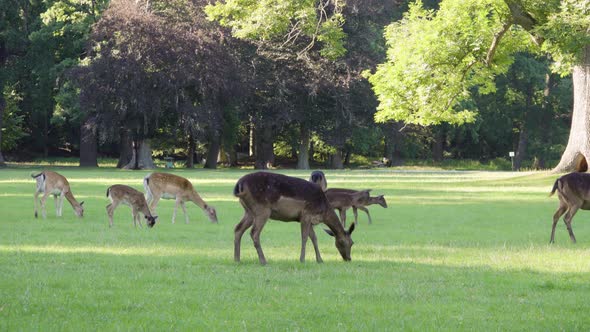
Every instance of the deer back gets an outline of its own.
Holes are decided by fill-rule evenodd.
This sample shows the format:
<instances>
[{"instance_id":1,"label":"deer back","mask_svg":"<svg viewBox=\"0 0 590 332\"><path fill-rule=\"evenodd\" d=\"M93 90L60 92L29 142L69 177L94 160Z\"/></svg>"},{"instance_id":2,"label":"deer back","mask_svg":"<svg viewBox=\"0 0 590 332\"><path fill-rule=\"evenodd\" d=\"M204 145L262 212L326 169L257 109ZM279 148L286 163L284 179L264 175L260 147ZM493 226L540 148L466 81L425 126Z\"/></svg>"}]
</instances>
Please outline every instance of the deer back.
<instances>
[{"instance_id":1,"label":"deer back","mask_svg":"<svg viewBox=\"0 0 590 332\"><path fill-rule=\"evenodd\" d=\"M323 213L328 210L330 210L330 206L320 187L312 183L299 178L291 177L280 174L265 172L257 172L243 176L237 183L234 189L234 195L246 201L251 201L256 204L261 204L267 206L271 206L275 204L282 198L286 198L298 201L303 202L305 209L313 213Z\"/></svg>"}]
</instances>

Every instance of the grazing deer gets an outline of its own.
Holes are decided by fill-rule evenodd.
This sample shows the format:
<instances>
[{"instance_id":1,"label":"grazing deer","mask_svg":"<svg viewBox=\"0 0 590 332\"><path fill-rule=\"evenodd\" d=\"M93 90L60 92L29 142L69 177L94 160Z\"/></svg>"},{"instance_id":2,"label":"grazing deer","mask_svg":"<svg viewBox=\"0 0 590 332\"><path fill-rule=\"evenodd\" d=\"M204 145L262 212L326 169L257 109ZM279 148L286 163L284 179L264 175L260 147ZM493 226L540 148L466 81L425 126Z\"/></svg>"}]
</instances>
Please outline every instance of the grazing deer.
<instances>
[{"instance_id":1,"label":"grazing deer","mask_svg":"<svg viewBox=\"0 0 590 332\"><path fill-rule=\"evenodd\" d=\"M358 222L358 214L357 209L364 211L367 215L369 219L369 224L371 224L372 220L368 210L365 206L374 204L378 204L387 209L387 204L382 194L376 197L371 197L368 194L371 190L355 191L357 190L335 188L331 189L327 189L327 181L323 171L314 171L311 175L309 181L320 186L325 193L330 203L334 208L339 210L341 220L344 226L346 225L346 210L352 206L356 225Z\"/></svg>"},{"instance_id":2,"label":"grazing deer","mask_svg":"<svg viewBox=\"0 0 590 332\"><path fill-rule=\"evenodd\" d=\"M160 199L175 199L176 202L172 219L173 224L175 220L178 206L181 205L184 214L187 225L189 221L184 202L189 201L193 202L203 210L211 222L216 223L218 222L215 208L207 204L194 189L190 181L182 177L167 173L152 173L144 178L144 186L146 193L146 199L149 205L150 210L154 212L157 205Z\"/></svg>"},{"instance_id":3,"label":"grazing deer","mask_svg":"<svg viewBox=\"0 0 590 332\"><path fill-rule=\"evenodd\" d=\"M590 174L586 173L576 173L578 172L565 175L556 180L549 196L553 195L557 190L559 201L559 206L553 217L552 230L551 232L550 243L554 243L554 238L556 225L561 216L565 213L564 220L571 240L574 244L576 241L572 228L571 223L574 216L579 209L586 210L590 210Z\"/></svg>"},{"instance_id":4,"label":"grazing deer","mask_svg":"<svg viewBox=\"0 0 590 332\"><path fill-rule=\"evenodd\" d=\"M142 227L141 219L139 215L139 211L143 214L147 224L150 228L155 225L157 216L152 216L148 207L147 203L143 194L135 189L125 185L116 184L108 188L106 192L106 197L110 199L111 203L106 206L107 213L109 218L109 227L113 227L113 217L114 211L120 203L131 207L134 226L137 227L137 222Z\"/></svg>"},{"instance_id":5,"label":"grazing deer","mask_svg":"<svg viewBox=\"0 0 590 332\"><path fill-rule=\"evenodd\" d=\"M267 263L260 244L260 234L268 219L284 221L295 221L300 223L302 243L300 261L304 263L307 238L311 238L314 247L317 263L322 262L313 225L323 222L331 230L324 230L330 235L335 237L335 244L342 257L346 262L351 260L351 249L353 242L350 235L354 230L354 224L349 230L345 230L334 211L329 204L325 195L319 187L305 180L274 173L262 172L247 174L239 179L234 189L234 195L238 197L245 211L243 218L235 227L234 252L234 260L240 262L240 250L242 234L252 226L251 235L261 264L265 265Z\"/></svg>"},{"instance_id":6,"label":"grazing deer","mask_svg":"<svg viewBox=\"0 0 590 332\"><path fill-rule=\"evenodd\" d=\"M366 206L374 204L378 204L387 209L387 204L383 194L381 195L372 197L369 195L370 189L359 191L348 189L336 188L332 188L325 191L327 197L330 203L334 208L339 209L342 222L345 227L346 214L346 210L351 207L352 207L355 219L354 223L358 224L358 214L357 209L365 212L368 216L369 224L372 224L372 219Z\"/></svg>"},{"instance_id":7,"label":"grazing deer","mask_svg":"<svg viewBox=\"0 0 590 332\"><path fill-rule=\"evenodd\" d=\"M45 220L46 216L46 209L45 204L48 196L53 194L55 206L57 216L62 216L64 196L72 206L76 215L79 217L83 217L83 201L79 203L77 202L72 193L69 183L65 177L53 171L44 171L38 174L31 174L31 177L36 180L36 190L34 196L35 209L34 211L36 219L38 216L38 197L40 193L43 193L40 203L42 211L42 215Z\"/></svg>"}]
</instances>

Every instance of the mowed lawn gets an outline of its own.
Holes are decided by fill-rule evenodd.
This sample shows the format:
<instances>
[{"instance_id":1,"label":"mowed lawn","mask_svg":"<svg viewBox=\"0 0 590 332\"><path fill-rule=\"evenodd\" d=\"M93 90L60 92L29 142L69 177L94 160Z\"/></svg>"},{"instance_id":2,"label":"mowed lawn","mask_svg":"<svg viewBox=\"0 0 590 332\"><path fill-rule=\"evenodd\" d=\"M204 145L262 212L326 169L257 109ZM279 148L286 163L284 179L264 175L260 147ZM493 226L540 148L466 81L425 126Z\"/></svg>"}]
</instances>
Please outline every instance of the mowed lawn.
<instances>
[{"instance_id":1,"label":"mowed lawn","mask_svg":"<svg viewBox=\"0 0 590 332\"><path fill-rule=\"evenodd\" d=\"M0 170L0 331L154 330L158 331L299 330L321 331L430 330L589 330L590 322L590 213L580 211L572 224L579 243L571 245L563 221L558 224L555 245L548 245L552 218L558 198L547 196L557 175L542 173L402 171L382 170L326 171L329 187L372 188L372 194L385 194L389 207L370 206L373 224L368 226L366 214L359 211L360 222L353 235L352 262L342 262L332 238L316 227L324 263L317 264L309 241L306 264L299 263L300 224L269 221L260 239L269 265L260 266L248 231L242 239L242 263L233 262L233 228L244 212L232 191L235 181L250 170L177 170L173 173L189 178L204 199L217 208L219 224L211 224L195 205L187 204L190 221L187 225L179 208L176 224L171 224L174 201L162 200L158 208L159 221L153 229L133 227L130 209L123 205L116 210L114 228L108 228L106 187L120 182L142 190L142 179L148 172L108 169L52 168L69 178L74 195L85 202L85 218L77 219L66 200L62 218L56 218L52 198L48 199L47 220L33 217L33 195L35 184L29 174L42 168L12 168ZM310 172L280 171L307 179ZM350 210L348 220L354 219Z\"/></svg>"}]
</instances>

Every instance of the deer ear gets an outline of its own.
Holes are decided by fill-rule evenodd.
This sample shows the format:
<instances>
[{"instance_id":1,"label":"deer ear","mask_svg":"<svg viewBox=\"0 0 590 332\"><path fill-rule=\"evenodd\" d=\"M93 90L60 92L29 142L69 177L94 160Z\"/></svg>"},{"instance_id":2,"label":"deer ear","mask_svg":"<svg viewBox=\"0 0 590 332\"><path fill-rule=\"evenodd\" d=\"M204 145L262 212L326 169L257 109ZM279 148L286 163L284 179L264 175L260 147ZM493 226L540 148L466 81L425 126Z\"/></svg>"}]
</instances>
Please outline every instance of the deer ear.
<instances>
[{"instance_id":1,"label":"deer ear","mask_svg":"<svg viewBox=\"0 0 590 332\"><path fill-rule=\"evenodd\" d=\"M159 216L153 216L153 218L155 221L158 217Z\"/></svg>"},{"instance_id":2,"label":"deer ear","mask_svg":"<svg viewBox=\"0 0 590 332\"><path fill-rule=\"evenodd\" d=\"M357 224L353 223L352 224L348 231L347 232L349 235L352 234L353 230L354 232L355 226Z\"/></svg>"},{"instance_id":3,"label":"deer ear","mask_svg":"<svg viewBox=\"0 0 590 332\"><path fill-rule=\"evenodd\" d=\"M81 201L80 204L81 207L84 203L84 201Z\"/></svg>"},{"instance_id":4,"label":"deer ear","mask_svg":"<svg viewBox=\"0 0 590 332\"><path fill-rule=\"evenodd\" d=\"M331 230L325 229L323 230L329 235L333 237L335 236L333 232Z\"/></svg>"}]
</instances>

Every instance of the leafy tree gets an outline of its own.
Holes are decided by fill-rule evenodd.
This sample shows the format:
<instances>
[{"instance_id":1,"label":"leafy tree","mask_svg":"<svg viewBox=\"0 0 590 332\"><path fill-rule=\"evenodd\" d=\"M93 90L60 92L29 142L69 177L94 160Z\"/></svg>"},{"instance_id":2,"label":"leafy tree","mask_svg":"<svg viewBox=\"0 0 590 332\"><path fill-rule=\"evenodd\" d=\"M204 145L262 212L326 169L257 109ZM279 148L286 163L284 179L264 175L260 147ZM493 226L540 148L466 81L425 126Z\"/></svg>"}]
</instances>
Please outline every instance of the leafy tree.
<instances>
[{"instance_id":1,"label":"leafy tree","mask_svg":"<svg viewBox=\"0 0 590 332\"><path fill-rule=\"evenodd\" d=\"M574 110L570 137L567 148L556 170L572 170L580 157L590 158L590 111L589 86L583 83L590 80L590 37L588 30L590 23L590 3L585 1L567 0L563 1L527 0L442 0L438 11L424 9L420 1L415 2L401 21L394 23L387 28L388 60L369 78L380 101L379 111L376 116L376 121L398 120L426 125L443 122L456 123L472 122L475 118L475 112L461 108L461 102L470 98L470 89L475 86L481 94L495 91L493 77L509 69L515 52L525 50L550 52L555 61L554 69L564 74L573 68L574 93Z\"/></svg>"}]
</instances>

